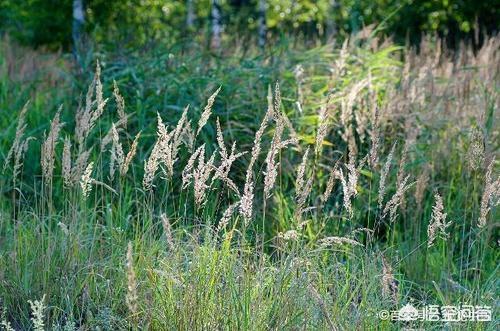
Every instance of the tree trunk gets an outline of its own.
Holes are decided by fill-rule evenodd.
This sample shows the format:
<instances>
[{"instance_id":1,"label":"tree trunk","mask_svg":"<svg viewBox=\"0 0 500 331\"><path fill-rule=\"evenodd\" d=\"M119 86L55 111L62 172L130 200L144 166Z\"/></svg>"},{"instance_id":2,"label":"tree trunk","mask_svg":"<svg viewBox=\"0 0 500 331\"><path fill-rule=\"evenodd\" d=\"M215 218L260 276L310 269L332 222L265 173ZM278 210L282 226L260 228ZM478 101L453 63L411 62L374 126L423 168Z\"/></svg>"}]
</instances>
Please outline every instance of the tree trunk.
<instances>
[{"instance_id":1,"label":"tree trunk","mask_svg":"<svg viewBox=\"0 0 500 331\"><path fill-rule=\"evenodd\" d=\"M326 34L326 38L332 38L336 37L337 32L337 28L334 15L335 13L339 8L338 9L338 4L336 0L330 0L329 11L329 16L326 21L326 25L327 29Z\"/></svg>"},{"instance_id":2,"label":"tree trunk","mask_svg":"<svg viewBox=\"0 0 500 331\"><path fill-rule=\"evenodd\" d=\"M266 43L267 26L266 25L266 0L259 0L258 3L258 41L259 47L264 48Z\"/></svg>"},{"instance_id":3,"label":"tree trunk","mask_svg":"<svg viewBox=\"0 0 500 331\"><path fill-rule=\"evenodd\" d=\"M81 48L82 40L81 41L82 30L85 22L85 18L83 0L73 0L73 24L72 28L73 50L74 54L79 62L79 52Z\"/></svg>"},{"instance_id":4,"label":"tree trunk","mask_svg":"<svg viewBox=\"0 0 500 331\"><path fill-rule=\"evenodd\" d=\"M218 0L212 0L211 16L212 24L212 29L211 48L215 50L220 48L221 38L222 27L221 24L221 14L220 1Z\"/></svg>"},{"instance_id":5,"label":"tree trunk","mask_svg":"<svg viewBox=\"0 0 500 331\"><path fill-rule=\"evenodd\" d=\"M193 0L187 0L187 10L186 25L187 29L191 31L192 30L194 29L194 22L195 18L194 11Z\"/></svg>"}]
</instances>

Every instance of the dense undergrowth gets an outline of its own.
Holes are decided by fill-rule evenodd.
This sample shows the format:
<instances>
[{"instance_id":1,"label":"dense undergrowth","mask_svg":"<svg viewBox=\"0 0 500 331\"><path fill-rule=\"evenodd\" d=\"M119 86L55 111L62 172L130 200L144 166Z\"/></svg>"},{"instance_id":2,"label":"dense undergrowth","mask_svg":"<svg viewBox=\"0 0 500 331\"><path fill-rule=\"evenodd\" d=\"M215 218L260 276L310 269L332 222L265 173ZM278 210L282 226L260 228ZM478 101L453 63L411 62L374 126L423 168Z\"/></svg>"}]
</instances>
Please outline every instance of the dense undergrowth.
<instances>
[{"instance_id":1,"label":"dense undergrowth","mask_svg":"<svg viewBox=\"0 0 500 331\"><path fill-rule=\"evenodd\" d=\"M498 322L398 322L379 319L380 310L397 310L407 303L417 306L470 304L492 307L495 318L498 295L498 213L494 207L499 198L498 163L498 109L499 38L490 38L477 53L465 46L454 52L441 48L439 41L424 40L417 51L380 41L353 36L349 42L304 50L297 46L278 47L264 54L236 43L232 50L214 56L192 45L161 46L134 54L98 52L77 69L66 55L28 52L3 39L0 49L0 151L5 164L0 183L0 303L3 323L17 330L33 328L29 300L44 299L43 315L46 327L114 330L121 329L188 330L209 329L398 329L402 327L496 329Z\"/></svg>"}]
</instances>

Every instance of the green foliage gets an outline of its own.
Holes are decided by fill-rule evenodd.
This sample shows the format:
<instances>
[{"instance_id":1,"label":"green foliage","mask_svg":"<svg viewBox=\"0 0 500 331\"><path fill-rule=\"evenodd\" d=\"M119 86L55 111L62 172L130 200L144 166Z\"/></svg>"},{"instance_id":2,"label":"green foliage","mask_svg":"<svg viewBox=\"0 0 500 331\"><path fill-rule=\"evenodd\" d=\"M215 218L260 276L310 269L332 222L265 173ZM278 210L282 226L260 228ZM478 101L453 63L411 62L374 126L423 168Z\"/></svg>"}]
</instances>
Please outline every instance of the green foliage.
<instances>
[{"instance_id":1,"label":"green foliage","mask_svg":"<svg viewBox=\"0 0 500 331\"><path fill-rule=\"evenodd\" d=\"M452 39L456 37L472 36L481 30L490 33L497 31L497 23L500 18L497 6L488 1L436 0L415 1L411 0L379 0L375 1L357 0L328 0L312 1L268 0L266 8L266 23L271 35L278 36L282 33L303 34L309 38L340 36L345 37L362 29L366 26L373 24L379 25L386 33L403 42L408 35L412 42L418 41L423 32L434 32L448 36ZM111 43L122 47L144 45L151 41L170 42L190 36L185 24L187 12L186 1L170 0L88 0L84 2L86 9L86 30L98 42ZM0 5L0 31L8 32L23 42L36 46L44 45L53 48L61 47L68 49L71 45L72 0L32 0L26 1L4 0ZM225 0L220 2L225 33L229 35L237 34L252 39L256 39L258 16L258 1L233 1ZM194 5L195 25L198 40L207 38L210 21L211 0L193 0Z\"/></svg>"}]
</instances>

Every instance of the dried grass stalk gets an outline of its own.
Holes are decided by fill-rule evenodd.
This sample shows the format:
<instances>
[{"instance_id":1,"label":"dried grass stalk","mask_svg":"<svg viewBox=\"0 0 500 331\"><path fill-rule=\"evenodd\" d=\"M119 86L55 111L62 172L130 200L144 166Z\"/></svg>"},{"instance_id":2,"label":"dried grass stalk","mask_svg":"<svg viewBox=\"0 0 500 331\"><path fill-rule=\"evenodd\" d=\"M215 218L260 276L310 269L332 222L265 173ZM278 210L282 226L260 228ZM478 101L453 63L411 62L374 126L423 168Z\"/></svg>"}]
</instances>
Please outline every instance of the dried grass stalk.
<instances>
[{"instance_id":1,"label":"dried grass stalk","mask_svg":"<svg viewBox=\"0 0 500 331\"><path fill-rule=\"evenodd\" d=\"M382 293L383 297L392 299L393 303L398 303L399 293L398 283L394 276L391 266L384 256L382 256L382 265L383 271L381 281L382 289Z\"/></svg>"},{"instance_id":2,"label":"dried grass stalk","mask_svg":"<svg viewBox=\"0 0 500 331\"><path fill-rule=\"evenodd\" d=\"M118 168L122 168L124 163L125 158L122 145L121 144L119 140L119 135L114 124L112 124L112 129L111 127L112 134L112 138L113 144L111 149L110 172L110 178L112 179L114 178L115 168L115 164L116 164Z\"/></svg>"},{"instance_id":3,"label":"dried grass stalk","mask_svg":"<svg viewBox=\"0 0 500 331\"><path fill-rule=\"evenodd\" d=\"M444 209L443 201L441 195L436 192L434 196L435 199L435 203L433 207L431 218L428 228L428 247L430 247L434 244L435 240L438 236L445 240L450 236L446 233L446 229L450 226L452 222L446 222L447 213L443 213Z\"/></svg>"},{"instance_id":4,"label":"dried grass stalk","mask_svg":"<svg viewBox=\"0 0 500 331\"><path fill-rule=\"evenodd\" d=\"M202 129L206 124L212 112L212 108L215 101L216 96L217 96L221 89L221 87L219 87L209 98L205 107L203 113L202 113L198 123L198 128L196 134L197 137L198 135Z\"/></svg>"},{"instance_id":5,"label":"dried grass stalk","mask_svg":"<svg viewBox=\"0 0 500 331\"><path fill-rule=\"evenodd\" d=\"M121 168L120 169L120 175L124 177L127 173L131 163L137 151L138 143L141 135L140 131L135 137L133 141L129 151L125 157L125 159Z\"/></svg>"},{"instance_id":6,"label":"dried grass stalk","mask_svg":"<svg viewBox=\"0 0 500 331\"><path fill-rule=\"evenodd\" d=\"M497 205L500 201L500 177L495 180L492 178L493 174L493 166L496 159L492 159L489 164L486 172L485 179L485 184L483 193L481 201L480 214L478 221L478 227L482 228L486 226L487 220L487 216L492 206Z\"/></svg>"},{"instance_id":7,"label":"dried grass stalk","mask_svg":"<svg viewBox=\"0 0 500 331\"><path fill-rule=\"evenodd\" d=\"M264 172L264 193L265 199L269 198L271 194L270 193L276 181L279 164L276 160L278 154L282 147L282 137L284 129L284 122L277 112L275 107L275 112L276 126L270 148L266 157L266 169Z\"/></svg>"},{"instance_id":8,"label":"dried grass stalk","mask_svg":"<svg viewBox=\"0 0 500 331\"><path fill-rule=\"evenodd\" d=\"M417 179L415 192L414 196L418 211L419 210L421 210L422 204L422 202L424 198L425 192L426 192L429 180L429 173L430 171L428 166L426 166Z\"/></svg>"},{"instance_id":9,"label":"dried grass stalk","mask_svg":"<svg viewBox=\"0 0 500 331\"><path fill-rule=\"evenodd\" d=\"M28 137L28 138L22 141L16 150L14 158L14 163L12 179L13 178L14 182L18 176L20 176L23 165L24 156L28 150L29 144L30 141L36 139L33 137Z\"/></svg>"},{"instance_id":10,"label":"dried grass stalk","mask_svg":"<svg viewBox=\"0 0 500 331\"><path fill-rule=\"evenodd\" d=\"M91 149L89 149L89 150L81 152L77 157L77 158L71 170L71 184L70 186L76 185L79 181L88 165L88 159L90 155L91 151Z\"/></svg>"},{"instance_id":11,"label":"dried grass stalk","mask_svg":"<svg viewBox=\"0 0 500 331\"><path fill-rule=\"evenodd\" d=\"M320 246L325 247L327 247L335 245L341 245L346 244L356 246L362 246L362 244L355 240L350 238L345 237L329 236L331 237L326 237L322 239L318 242Z\"/></svg>"},{"instance_id":12,"label":"dried grass stalk","mask_svg":"<svg viewBox=\"0 0 500 331\"><path fill-rule=\"evenodd\" d=\"M382 212L382 218L385 218L389 212L389 220L391 223L395 222L397 215L397 209L401 204L403 200L405 192L410 188L412 184L408 184L408 181L411 175L407 175L398 186L395 193L391 198L386 204Z\"/></svg>"},{"instance_id":13,"label":"dried grass stalk","mask_svg":"<svg viewBox=\"0 0 500 331\"><path fill-rule=\"evenodd\" d=\"M383 167L381 170L380 182L379 183L378 201L379 209L382 209L382 207L386 190L386 182L389 172L396 146L396 143L394 143Z\"/></svg>"},{"instance_id":14,"label":"dried grass stalk","mask_svg":"<svg viewBox=\"0 0 500 331\"><path fill-rule=\"evenodd\" d=\"M103 112L105 106L107 102L107 99L103 100L102 85L100 80L101 70L99 61L97 61L95 74L93 80L89 86L86 96L85 107L79 107L76 116L76 126L75 131L76 139L78 143L80 152L83 151L84 146L84 142L90 132ZM95 91L95 100L93 100L94 96Z\"/></svg>"},{"instance_id":15,"label":"dried grass stalk","mask_svg":"<svg viewBox=\"0 0 500 331\"><path fill-rule=\"evenodd\" d=\"M52 181L54 167L55 157L55 150L58 140L59 133L63 125L60 121L60 114L62 109L62 105L60 107L51 123L51 127L49 133L46 138L42 145L41 152L41 158L42 174L45 179L45 183L48 184Z\"/></svg>"},{"instance_id":16,"label":"dried grass stalk","mask_svg":"<svg viewBox=\"0 0 500 331\"><path fill-rule=\"evenodd\" d=\"M328 200L333 190L335 182L335 179L339 177L340 173L337 169L337 164L335 164L335 165L331 170L325 191L321 197L321 200L324 204Z\"/></svg>"},{"instance_id":17,"label":"dried grass stalk","mask_svg":"<svg viewBox=\"0 0 500 331\"><path fill-rule=\"evenodd\" d=\"M150 191L153 187L153 181L158 168L159 168L160 150L160 146L158 140L153 147L152 151L148 159L144 163L144 168L143 187L146 191Z\"/></svg>"},{"instance_id":18,"label":"dried grass stalk","mask_svg":"<svg viewBox=\"0 0 500 331\"><path fill-rule=\"evenodd\" d=\"M14 141L8 153L3 166L4 173L9 163L14 156L20 152L18 151L23 149L21 147L22 145L22 139L24 135L27 126L25 117L26 117L27 110L29 105L29 100L23 107L18 117L18 121Z\"/></svg>"},{"instance_id":19,"label":"dried grass stalk","mask_svg":"<svg viewBox=\"0 0 500 331\"><path fill-rule=\"evenodd\" d=\"M166 241L170 250L173 251L175 248L172 232L171 224L166 214L164 213L160 215L160 216Z\"/></svg>"},{"instance_id":20,"label":"dried grass stalk","mask_svg":"<svg viewBox=\"0 0 500 331\"><path fill-rule=\"evenodd\" d=\"M91 176L92 174L94 162L90 162L86 168L80 180L80 184L82 191L82 196L83 196L85 200L89 195L91 191L92 187L93 180Z\"/></svg>"},{"instance_id":21,"label":"dried grass stalk","mask_svg":"<svg viewBox=\"0 0 500 331\"><path fill-rule=\"evenodd\" d=\"M251 219L252 215L254 192L254 188L253 169L254 165L257 160L261 150L261 140L264 133L268 125L269 120L274 116L274 107L272 101L272 97L271 88L269 85L268 90L268 94L267 98L268 104L267 110L265 115L258 130L255 135L253 147L252 148L251 157L246 173L246 178L244 186L243 195L241 199L239 209L240 213L243 217L246 223Z\"/></svg>"},{"instance_id":22,"label":"dried grass stalk","mask_svg":"<svg viewBox=\"0 0 500 331\"><path fill-rule=\"evenodd\" d=\"M315 147L315 155L319 155L319 152L320 154L323 143L323 142L328 132L328 111L327 107L329 102L329 100L326 105L322 107L321 108L319 113L318 130L317 128Z\"/></svg>"},{"instance_id":23,"label":"dried grass stalk","mask_svg":"<svg viewBox=\"0 0 500 331\"><path fill-rule=\"evenodd\" d=\"M216 229L216 235L217 235L222 232L220 231L225 231L226 228L230 221L232 216L237 208L240 202L236 202L236 203L231 204L224 212L220 220Z\"/></svg>"},{"instance_id":24,"label":"dried grass stalk","mask_svg":"<svg viewBox=\"0 0 500 331\"><path fill-rule=\"evenodd\" d=\"M127 286L126 303L129 310L132 315L136 316L138 312L138 301L137 286L136 275L134 270L133 261L133 253L132 242L129 242L128 245L126 258L127 280Z\"/></svg>"},{"instance_id":25,"label":"dried grass stalk","mask_svg":"<svg viewBox=\"0 0 500 331\"><path fill-rule=\"evenodd\" d=\"M125 112L125 102L123 97L120 93L118 86L115 80L113 80L113 87L114 85L113 93L115 100L117 108L117 112L119 117L119 121L126 129L127 125L127 116Z\"/></svg>"},{"instance_id":26,"label":"dried grass stalk","mask_svg":"<svg viewBox=\"0 0 500 331\"><path fill-rule=\"evenodd\" d=\"M71 151L71 141L70 139L67 135L64 141L62 160L62 175L65 187L69 187L72 186L72 179L71 174L72 170Z\"/></svg>"}]
</instances>

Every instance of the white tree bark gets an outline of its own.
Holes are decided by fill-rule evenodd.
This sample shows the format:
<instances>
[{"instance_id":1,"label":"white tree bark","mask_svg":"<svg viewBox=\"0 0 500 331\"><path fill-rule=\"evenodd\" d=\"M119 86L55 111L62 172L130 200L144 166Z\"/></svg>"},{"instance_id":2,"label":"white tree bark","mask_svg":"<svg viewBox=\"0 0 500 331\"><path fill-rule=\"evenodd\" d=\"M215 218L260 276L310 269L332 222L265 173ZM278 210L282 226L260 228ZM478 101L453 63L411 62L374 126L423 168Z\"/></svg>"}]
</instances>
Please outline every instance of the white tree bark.
<instances>
[{"instance_id":1,"label":"white tree bark","mask_svg":"<svg viewBox=\"0 0 500 331\"><path fill-rule=\"evenodd\" d=\"M336 36L337 32L337 28L334 16L334 13L339 9L339 5L336 0L330 0L329 8L328 12L330 17L327 18L326 23L326 28L327 37L329 38L333 38Z\"/></svg>"},{"instance_id":2,"label":"white tree bark","mask_svg":"<svg viewBox=\"0 0 500 331\"><path fill-rule=\"evenodd\" d=\"M192 30L194 27L194 22L195 18L194 11L193 0L187 0L187 10L186 25L188 29L188 30Z\"/></svg>"},{"instance_id":3,"label":"white tree bark","mask_svg":"<svg viewBox=\"0 0 500 331\"><path fill-rule=\"evenodd\" d=\"M72 36L75 49L78 49L79 45L81 41L81 35L83 26L85 22L85 14L83 4L83 0L73 0L73 19Z\"/></svg>"},{"instance_id":4,"label":"white tree bark","mask_svg":"<svg viewBox=\"0 0 500 331\"><path fill-rule=\"evenodd\" d=\"M221 21L221 12L220 1L218 0L212 0L211 16L212 24L212 34L211 45L212 49L218 49L220 48L222 28Z\"/></svg>"},{"instance_id":5,"label":"white tree bark","mask_svg":"<svg viewBox=\"0 0 500 331\"><path fill-rule=\"evenodd\" d=\"M261 48L264 48L266 43L267 26L266 25L266 0L259 0L258 3L258 43Z\"/></svg>"}]
</instances>

